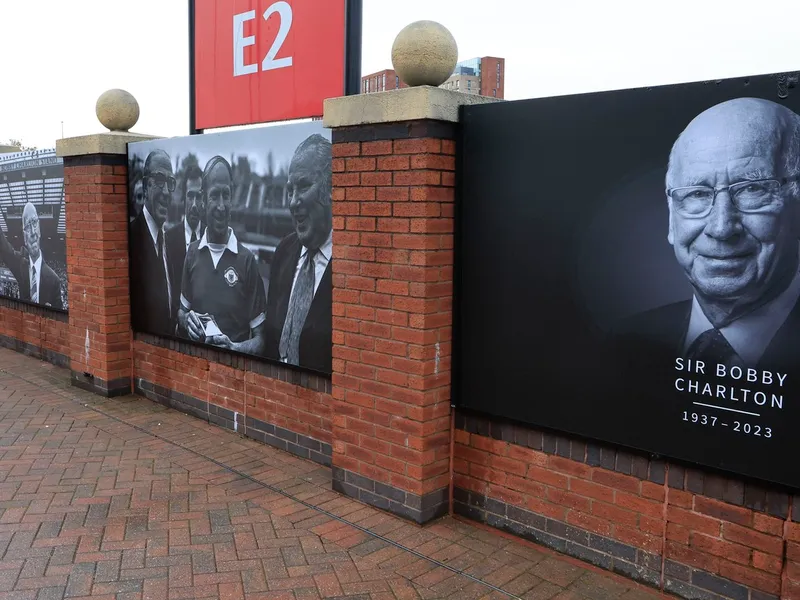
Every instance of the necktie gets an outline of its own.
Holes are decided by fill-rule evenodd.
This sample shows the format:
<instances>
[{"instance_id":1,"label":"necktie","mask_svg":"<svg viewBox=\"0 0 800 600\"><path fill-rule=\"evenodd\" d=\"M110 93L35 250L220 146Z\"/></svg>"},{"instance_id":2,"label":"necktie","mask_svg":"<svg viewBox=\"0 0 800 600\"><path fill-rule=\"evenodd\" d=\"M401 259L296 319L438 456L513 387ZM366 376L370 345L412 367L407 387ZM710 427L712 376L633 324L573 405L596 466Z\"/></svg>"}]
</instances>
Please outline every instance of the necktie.
<instances>
[{"instance_id":1,"label":"necktie","mask_svg":"<svg viewBox=\"0 0 800 600\"><path fill-rule=\"evenodd\" d=\"M157 254L160 261L163 257L163 244L164 240L163 235L163 230L159 229L157 237Z\"/></svg>"},{"instance_id":2,"label":"necktie","mask_svg":"<svg viewBox=\"0 0 800 600\"><path fill-rule=\"evenodd\" d=\"M701 334L692 344L688 350L687 354L687 358L704 361L711 364L715 363L724 364L728 366L741 365L742 361L736 352L718 329L712 328Z\"/></svg>"},{"instance_id":3,"label":"necktie","mask_svg":"<svg viewBox=\"0 0 800 600\"><path fill-rule=\"evenodd\" d=\"M31 301L38 302L38 288L36 274L36 266L32 264L31 269L31 280L30 291Z\"/></svg>"},{"instance_id":4,"label":"necktie","mask_svg":"<svg viewBox=\"0 0 800 600\"><path fill-rule=\"evenodd\" d=\"M280 356L286 359L289 364L299 365L299 340L314 294L315 277L314 256L317 250L309 250L306 259L301 268L291 295L288 309L279 345Z\"/></svg>"},{"instance_id":5,"label":"necktie","mask_svg":"<svg viewBox=\"0 0 800 600\"><path fill-rule=\"evenodd\" d=\"M159 263L164 268L164 283L166 287L167 307L167 314L171 314L172 303L171 296L171 288L169 280L169 275L165 253L164 238L163 230L159 228L157 240L157 252Z\"/></svg>"},{"instance_id":6,"label":"necktie","mask_svg":"<svg viewBox=\"0 0 800 600\"><path fill-rule=\"evenodd\" d=\"M196 241L197 240L196 233L193 229L192 231L191 240L190 239L190 244Z\"/></svg>"}]
</instances>

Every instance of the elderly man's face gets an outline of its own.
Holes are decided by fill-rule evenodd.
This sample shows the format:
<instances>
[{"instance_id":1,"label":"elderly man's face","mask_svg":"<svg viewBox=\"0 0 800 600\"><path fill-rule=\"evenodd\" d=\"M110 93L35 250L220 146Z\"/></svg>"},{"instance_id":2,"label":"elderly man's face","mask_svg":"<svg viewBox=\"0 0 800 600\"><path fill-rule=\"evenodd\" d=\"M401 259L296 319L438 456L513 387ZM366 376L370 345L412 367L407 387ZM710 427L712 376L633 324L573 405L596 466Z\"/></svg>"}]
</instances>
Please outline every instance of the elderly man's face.
<instances>
[{"instance_id":1,"label":"elderly man's face","mask_svg":"<svg viewBox=\"0 0 800 600\"><path fill-rule=\"evenodd\" d=\"M719 189L709 212L705 214L697 208L707 204L705 191L695 190L674 191L669 201L670 213L669 239L679 263L685 270L690 281L699 293L709 299L750 303L771 292L776 285L786 285L788 273L794 266L798 250L797 200L790 192L791 187L761 180L779 180L787 175L783 167L781 122L768 116L756 123L727 115L723 112L698 121L690 127L676 149L676 160L670 178L670 187L702 185ZM725 186L743 183L729 191Z\"/></svg>"},{"instance_id":2,"label":"elderly man's face","mask_svg":"<svg viewBox=\"0 0 800 600\"><path fill-rule=\"evenodd\" d=\"M203 201L201 193L202 179L190 179L186 182L185 199L185 217L187 222L192 230L196 229L200 222L204 211Z\"/></svg>"},{"instance_id":3,"label":"elderly man's face","mask_svg":"<svg viewBox=\"0 0 800 600\"><path fill-rule=\"evenodd\" d=\"M290 208L298 238L305 247L312 249L317 249L325 242L329 235L332 227L332 209L330 196L325 198L323 182L324 175L318 169L312 153L306 153L294 158L291 165L288 180Z\"/></svg>"},{"instance_id":4,"label":"elderly man's face","mask_svg":"<svg viewBox=\"0 0 800 600\"><path fill-rule=\"evenodd\" d=\"M29 255L32 260L37 260L40 253L40 226L38 216L32 213L28 215L23 215L23 233L24 243Z\"/></svg>"},{"instance_id":5,"label":"elderly man's face","mask_svg":"<svg viewBox=\"0 0 800 600\"><path fill-rule=\"evenodd\" d=\"M172 195L176 182L174 178L171 164L167 156L157 155L150 163L148 172L144 174L145 186L145 206L155 221L160 227L167 219Z\"/></svg>"},{"instance_id":6,"label":"elderly man's face","mask_svg":"<svg viewBox=\"0 0 800 600\"><path fill-rule=\"evenodd\" d=\"M225 240L228 228L232 198L232 182L226 168L221 164L217 164L209 174L207 180L208 189L206 191L206 225L210 236L221 243Z\"/></svg>"}]
</instances>

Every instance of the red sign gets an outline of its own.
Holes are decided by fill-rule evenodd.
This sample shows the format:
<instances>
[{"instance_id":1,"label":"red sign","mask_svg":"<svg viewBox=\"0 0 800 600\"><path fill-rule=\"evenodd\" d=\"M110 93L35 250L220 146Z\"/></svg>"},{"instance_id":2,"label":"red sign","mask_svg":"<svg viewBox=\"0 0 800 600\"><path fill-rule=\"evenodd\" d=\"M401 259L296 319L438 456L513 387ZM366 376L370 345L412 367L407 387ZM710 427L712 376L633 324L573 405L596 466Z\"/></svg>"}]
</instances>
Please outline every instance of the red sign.
<instances>
[{"instance_id":1,"label":"red sign","mask_svg":"<svg viewBox=\"0 0 800 600\"><path fill-rule=\"evenodd\" d=\"M195 128L202 129L322 116L324 98L344 96L345 86L345 0L194 0L194 44Z\"/></svg>"}]
</instances>

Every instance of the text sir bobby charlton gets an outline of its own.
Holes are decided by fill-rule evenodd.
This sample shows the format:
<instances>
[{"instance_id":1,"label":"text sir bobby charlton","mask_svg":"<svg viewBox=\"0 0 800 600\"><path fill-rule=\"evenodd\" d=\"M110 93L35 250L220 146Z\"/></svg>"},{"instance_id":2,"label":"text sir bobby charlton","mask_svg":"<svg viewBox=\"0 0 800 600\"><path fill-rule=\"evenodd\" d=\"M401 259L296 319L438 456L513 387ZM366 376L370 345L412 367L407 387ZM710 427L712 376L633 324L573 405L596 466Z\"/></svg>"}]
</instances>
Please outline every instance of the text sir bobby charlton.
<instances>
[{"instance_id":1,"label":"text sir bobby charlton","mask_svg":"<svg viewBox=\"0 0 800 600\"><path fill-rule=\"evenodd\" d=\"M724 364L707 365L703 360L684 359L679 357L675 359L675 370L683 373L675 379L675 390L687 393L754 406L783 409L784 398L782 393L775 393L775 389L782 390L789 374L736 366L729 367ZM706 376L701 378L696 376Z\"/></svg>"},{"instance_id":2,"label":"text sir bobby charlton","mask_svg":"<svg viewBox=\"0 0 800 600\"><path fill-rule=\"evenodd\" d=\"M665 183L668 212L667 240L694 293L690 299L649 310L632 318L626 328L633 351L645 354L655 348L672 356L660 356L648 366L666 370L673 359L676 372L674 388L681 393L704 396L718 406L745 409L744 405L783 409L786 390L800 368L800 198L800 117L784 106L762 99L740 98L715 105L695 117L679 135L670 152Z\"/></svg>"}]
</instances>

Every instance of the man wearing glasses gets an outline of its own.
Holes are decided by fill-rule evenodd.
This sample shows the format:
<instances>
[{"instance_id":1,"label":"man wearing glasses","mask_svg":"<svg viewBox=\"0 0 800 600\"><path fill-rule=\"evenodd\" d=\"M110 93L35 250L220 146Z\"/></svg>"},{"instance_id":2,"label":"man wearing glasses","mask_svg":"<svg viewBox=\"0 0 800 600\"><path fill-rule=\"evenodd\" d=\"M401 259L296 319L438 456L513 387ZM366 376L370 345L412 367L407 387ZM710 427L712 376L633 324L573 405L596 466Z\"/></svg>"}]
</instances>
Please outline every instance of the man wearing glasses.
<instances>
[{"instance_id":1,"label":"man wearing glasses","mask_svg":"<svg viewBox=\"0 0 800 600\"><path fill-rule=\"evenodd\" d=\"M800 286L798 242L800 235L800 117L780 104L760 99L742 98L718 104L697 116L678 137L670 154L666 178L666 193L669 211L668 240L693 289L693 298L638 315L630 325L638 338L661 342L686 359L702 360L705 364L774 369L797 362L796 338L800 330Z\"/></svg>"},{"instance_id":2,"label":"man wearing glasses","mask_svg":"<svg viewBox=\"0 0 800 600\"><path fill-rule=\"evenodd\" d=\"M0 257L12 273L17 282L19 289L20 299L58 309L63 309L61 289L61 283L57 275L44 261L41 249L41 234L38 214L32 203L28 202L23 209L22 220L24 245L21 251L15 251L0 229Z\"/></svg>"},{"instance_id":3,"label":"man wearing glasses","mask_svg":"<svg viewBox=\"0 0 800 600\"><path fill-rule=\"evenodd\" d=\"M164 224L167 218L171 196L175 189L176 185L169 156L162 150L154 150L146 158L142 174L143 180L144 204L141 212L131 224L130 242L132 251L131 258L131 275L132 319L136 329L167 335L174 335L175 325L172 310L173 305L168 253L165 241Z\"/></svg>"},{"instance_id":4,"label":"man wearing glasses","mask_svg":"<svg viewBox=\"0 0 800 600\"><path fill-rule=\"evenodd\" d=\"M182 222L168 230L166 234L167 255L169 259L170 279L171 285L172 315L176 320L180 299L182 275L186 251L191 243L200 239L205 231L204 217L204 203L202 195L202 181L203 173L198 166L190 165L184 172L182 189L184 193L184 215Z\"/></svg>"}]
</instances>

